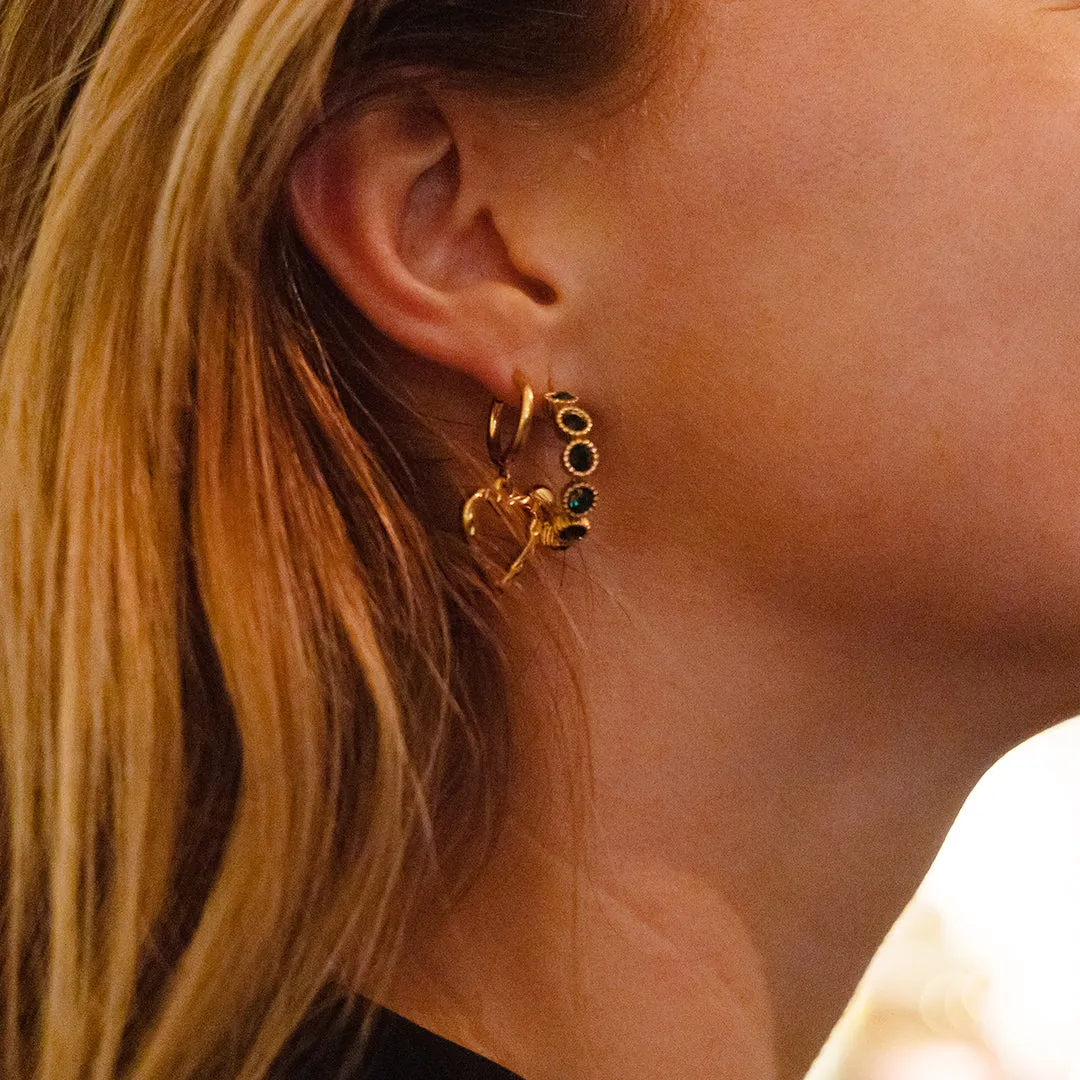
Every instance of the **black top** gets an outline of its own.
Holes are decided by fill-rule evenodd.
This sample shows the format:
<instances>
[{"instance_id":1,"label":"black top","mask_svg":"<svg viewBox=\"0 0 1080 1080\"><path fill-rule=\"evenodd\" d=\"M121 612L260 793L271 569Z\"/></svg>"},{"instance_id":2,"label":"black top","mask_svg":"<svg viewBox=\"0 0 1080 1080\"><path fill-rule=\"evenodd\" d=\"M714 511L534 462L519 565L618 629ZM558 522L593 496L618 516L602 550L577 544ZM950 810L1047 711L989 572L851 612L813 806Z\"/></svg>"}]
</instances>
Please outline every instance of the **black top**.
<instances>
[{"instance_id":1,"label":"black top","mask_svg":"<svg viewBox=\"0 0 1080 1080\"><path fill-rule=\"evenodd\" d=\"M439 1037L393 1014L384 1013L381 1028L373 1039L366 1064L358 1075L363 1080L522 1080L512 1072L453 1043Z\"/></svg>"},{"instance_id":2,"label":"black top","mask_svg":"<svg viewBox=\"0 0 1080 1080\"><path fill-rule=\"evenodd\" d=\"M385 1010L380 1013L366 1050L361 1058L357 1055L356 1042L361 1020L361 1010L348 1008L347 1000L323 1000L290 1042L270 1073L271 1080L522 1080L516 1074Z\"/></svg>"}]
</instances>

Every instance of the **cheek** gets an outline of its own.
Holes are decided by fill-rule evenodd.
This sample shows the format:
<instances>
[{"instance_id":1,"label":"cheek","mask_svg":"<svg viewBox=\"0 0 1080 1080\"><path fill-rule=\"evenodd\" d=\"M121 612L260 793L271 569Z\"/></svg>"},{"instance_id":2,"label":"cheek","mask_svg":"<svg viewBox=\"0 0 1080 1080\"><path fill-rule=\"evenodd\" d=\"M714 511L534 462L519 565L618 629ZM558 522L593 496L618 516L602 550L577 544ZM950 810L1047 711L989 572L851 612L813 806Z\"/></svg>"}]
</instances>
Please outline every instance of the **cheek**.
<instances>
[{"instance_id":1,"label":"cheek","mask_svg":"<svg viewBox=\"0 0 1080 1080\"><path fill-rule=\"evenodd\" d=\"M635 398L666 428L690 432L684 474L700 477L696 532L758 584L804 591L815 603L922 617L928 608L988 624L1059 617L1075 629L1080 609L1080 442L1073 433L1080 410L1080 246L1080 76L1051 72L1034 42L1008 23L960 24L957 5L898 5L900 15L937 10L934 26L889 26L878 9L853 48L799 4L783 33L760 26L730 47L752 74L755 53L772 80L702 70L695 87L694 124L671 129L660 183L641 177L627 197L643 211L628 264L646 268L630 291L649 308ZM657 394L655 358L663 356L667 396Z\"/></svg>"},{"instance_id":2,"label":"cheek","mask_svg":"<svg viewBox=\"0 0 1080 1080\"><path fill-rule=\"evenodd\" d=\"M867 391L826 378L814 385L789 380L779 389L782 372L773 386L735 387L707 430L699 431L701 458L710 452L719 466L711 476L710 497L702 499L699 537L706 539L715 557L758 589L799 598L820 612L841 610L898 623L935 611L942 620L960 620L1003 634L1052 619L1074 634L1080 622L1080 466L1071 417L1055 403L980 401L958 396L955 381Z\"/></svg>"}]
</instances>

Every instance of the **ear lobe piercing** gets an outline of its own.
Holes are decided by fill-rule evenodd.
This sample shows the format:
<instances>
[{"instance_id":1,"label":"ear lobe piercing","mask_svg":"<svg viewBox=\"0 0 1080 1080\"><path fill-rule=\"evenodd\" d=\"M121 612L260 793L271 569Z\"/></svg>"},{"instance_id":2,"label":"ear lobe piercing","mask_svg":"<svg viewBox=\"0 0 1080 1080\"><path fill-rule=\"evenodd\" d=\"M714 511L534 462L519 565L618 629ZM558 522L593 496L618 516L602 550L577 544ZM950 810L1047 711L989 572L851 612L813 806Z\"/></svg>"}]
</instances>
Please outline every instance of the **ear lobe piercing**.
<instances>
[{"instance_id":1,"label":"ear lobe piercing","mask_svg":"<svg viewBox=\"0 0 1080 1080\"><path fill-rule=\"evenodd\" d=\"M535 486L525 493L515 490L508 473L508 462L523 449L528 439L534 414L535 396L528 383L522 383L522 397L516 429L508 441L504 431L506 403L493 399L488 423L487 446L489 457L497 470L497 476L491 484L476 491L464 502L461 521L467 538L475 539L477 531L477 511L482 502L504 512L525 514L527 537L522 549L498 582L498 587L503 590L518 574L537 547L564 549L584 538L591 528L587 515L596 504L597 492L589 478L598 466L599 454L596 446L589 437L594 422L575 395L566 391L553 391L544 395L544 410L567 442L562 454L562 465L570 477L558 498L548 486Z\"/></svg>"}]
</instances>

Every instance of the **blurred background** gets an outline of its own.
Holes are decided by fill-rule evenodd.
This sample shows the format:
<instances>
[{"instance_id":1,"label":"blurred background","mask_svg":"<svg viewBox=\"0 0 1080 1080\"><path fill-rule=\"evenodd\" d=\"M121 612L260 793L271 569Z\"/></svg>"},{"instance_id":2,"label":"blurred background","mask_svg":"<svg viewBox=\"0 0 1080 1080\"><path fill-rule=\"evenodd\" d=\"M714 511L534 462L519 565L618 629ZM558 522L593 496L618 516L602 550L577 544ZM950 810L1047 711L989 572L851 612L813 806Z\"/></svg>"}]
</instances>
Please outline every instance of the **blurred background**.
<instances>
[{"instance_id":1,"label":"blurred background","mask_svg":"<svg viewBox=\"0 0 1080 1080\"><path fill-rule=\"evenodd\" d=\"M996 765L971 795L923 886L883 946L852 1003L807 1080L1080 1080L1080 722L1078 718L1024 744Z\"/></svg>"}]
</instances>

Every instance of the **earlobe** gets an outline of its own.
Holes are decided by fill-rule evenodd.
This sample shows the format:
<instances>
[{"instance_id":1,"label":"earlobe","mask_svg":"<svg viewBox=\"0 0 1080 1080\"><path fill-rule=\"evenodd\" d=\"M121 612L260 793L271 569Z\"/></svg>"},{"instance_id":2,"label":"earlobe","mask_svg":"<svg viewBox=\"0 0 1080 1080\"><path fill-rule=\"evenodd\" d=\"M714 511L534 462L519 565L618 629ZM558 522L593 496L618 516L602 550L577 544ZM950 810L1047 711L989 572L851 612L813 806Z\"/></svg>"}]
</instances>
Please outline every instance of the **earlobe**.
<instances>
[{"instance_id":1,"label":"earlobe","mask_svg":"<svg viewBox=\"0 0 1080 1080\"><path fill-rule=\"evenodd\" d=\"M514 394L513 369L536 367L540 358L546 309L556 297L552 286L517 270L491 210L495 194L470 185L459 144L445 116L428 101L391 100L361 114L330 121L299 149L289 176L289 197L302 239L348 297L378 329L411 351L476 378L498 396ZM475 169L475 176L488 175L489 170Z\"/></svg>"}]
</instances>

